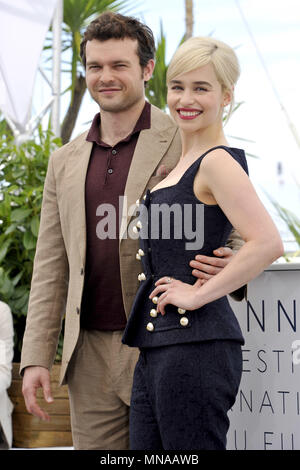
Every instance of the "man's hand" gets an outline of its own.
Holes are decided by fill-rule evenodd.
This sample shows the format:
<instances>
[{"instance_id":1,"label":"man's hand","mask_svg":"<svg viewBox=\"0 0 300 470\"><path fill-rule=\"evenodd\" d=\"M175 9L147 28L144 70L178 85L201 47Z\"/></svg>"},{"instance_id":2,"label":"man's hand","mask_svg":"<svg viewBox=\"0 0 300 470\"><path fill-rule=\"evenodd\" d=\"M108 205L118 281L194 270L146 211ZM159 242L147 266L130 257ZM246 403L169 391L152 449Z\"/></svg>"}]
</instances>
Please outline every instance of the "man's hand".
<instances>
[{"instance_id":1,"label":"man's hand","mask_svg":"<svg viewBox=\"0 0 300 470\"><path fill-rule=\"evenodd\" d=\"M195 260L190 261L190 265L193 269L192 274L199 279L201 279L201 284L204 284L207 280L211 278L218 273L230 262L234 255L233 251L228 247L221 247L213 251L215 257L211 257L200 255L196 255Z\"/></svg>"},{"instance_id":2,"label":"man's hand","mask_svg":"<svg viewBox=\"0 0 300 470\"><path fill-rule=\"evenodd\" d=\"M53 401L50 385L50 374L47 368L39 366L31 366L25 368L23 382L22 391L25 401L26 407L28 412L36 416L45 421L50 421L50 417L47 412L42 409L38 404L36 399L37 391L41 386L43 390L44 397L47 403L52 403Z\"/></svg>"}]
</instances>

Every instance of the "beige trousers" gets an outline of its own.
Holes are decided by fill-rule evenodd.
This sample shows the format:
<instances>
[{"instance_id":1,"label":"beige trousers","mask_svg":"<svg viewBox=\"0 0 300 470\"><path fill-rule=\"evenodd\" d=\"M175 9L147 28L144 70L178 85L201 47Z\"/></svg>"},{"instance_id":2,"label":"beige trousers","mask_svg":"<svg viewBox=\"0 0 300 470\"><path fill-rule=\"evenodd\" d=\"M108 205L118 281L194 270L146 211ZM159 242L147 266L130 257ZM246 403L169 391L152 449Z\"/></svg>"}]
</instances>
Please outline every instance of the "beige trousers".
<instances>
[{"instance_id":1,"label":"beige trousers","mask_svg":"<svg viewBox=\"0 0 300 470\"><path fill-rule=\"evenodd\" d=\"M123 331L95 331L81 330L78 342L67 371L67 379L70 401L72 434L73 438L73 444L76 450L129 450L129 411L133 374L139 353L138 349L129 347L121 343Z\"/></svg>"}]
</instances>

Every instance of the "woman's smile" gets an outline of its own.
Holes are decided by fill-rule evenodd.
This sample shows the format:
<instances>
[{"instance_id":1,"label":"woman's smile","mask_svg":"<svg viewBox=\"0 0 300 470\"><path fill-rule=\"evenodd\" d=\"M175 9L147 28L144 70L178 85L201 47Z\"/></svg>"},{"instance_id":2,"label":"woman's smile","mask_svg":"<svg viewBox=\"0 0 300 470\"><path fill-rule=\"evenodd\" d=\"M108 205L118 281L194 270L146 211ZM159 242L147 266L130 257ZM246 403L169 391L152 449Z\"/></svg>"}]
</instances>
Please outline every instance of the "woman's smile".
<instances>
[{"instance_id":1,"label":"woman's smile","mask_svg":"<svg viewBox=\"0 0 300 470\"><path fill-rule=\"evenodd\" d=\"M180 118L184 120L191 120L196 118L204 112L196 109L186 108L180 108L178 109L177 108L177 113L178 113Z\"/></svg>"}]
</instances>

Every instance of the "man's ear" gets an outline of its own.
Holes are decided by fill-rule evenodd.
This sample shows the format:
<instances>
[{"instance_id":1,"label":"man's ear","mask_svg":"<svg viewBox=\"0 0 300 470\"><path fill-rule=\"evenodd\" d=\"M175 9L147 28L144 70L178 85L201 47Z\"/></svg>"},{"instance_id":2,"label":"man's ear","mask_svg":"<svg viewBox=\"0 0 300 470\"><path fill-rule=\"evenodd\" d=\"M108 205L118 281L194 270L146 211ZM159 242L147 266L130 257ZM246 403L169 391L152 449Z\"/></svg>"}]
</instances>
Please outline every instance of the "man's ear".
<instances>
[{"instance_id":1,"label":"man's ear","mask_svg":"<svg viewBox=\"0 0 300 470\"><path fill-rule=\"evenodd\" d=\"M144 66L143 73L143 77L145 81L149 81L151 78L152 77L155 65L155 63L154 59L150 59L145 67Z\"/></svg>"}]
</instances>

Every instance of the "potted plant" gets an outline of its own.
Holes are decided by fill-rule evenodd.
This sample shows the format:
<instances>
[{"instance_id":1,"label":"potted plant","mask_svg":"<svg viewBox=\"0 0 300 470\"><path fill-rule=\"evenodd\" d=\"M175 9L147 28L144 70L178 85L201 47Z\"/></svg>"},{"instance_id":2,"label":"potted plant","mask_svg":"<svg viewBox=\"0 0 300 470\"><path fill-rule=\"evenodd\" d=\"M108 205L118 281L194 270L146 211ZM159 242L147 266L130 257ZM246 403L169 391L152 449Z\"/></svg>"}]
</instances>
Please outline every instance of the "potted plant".
<instances>
[{"instance_id":1,"label":"potted plant","mask_svg":"<svg viewBox=\"0 0 300 470\"><path fill-rule=\"evenodd\" d=\"M22 382L19 373L19 366L23 335L24 333L35 251L39 227L39 223L44 183L50 153L61 144L60 139L54 138L50 131L39 130L36 138L17 146L6 124L3 120L0 124L0 298L10 306L13 315L14 329L14 351L12 384L9 390L10 397L14 405L13 420L13 445L17 447L44 447L60 445L72 445L67 391L65 387L58 387L58 365L54 365L51 373L53 394L56 400L49 410L52 418L50 423L44 423L27 413L21 391ZM56 358L57 363L61 361L62 337L61 336ZM42 396L38 392L38 398Z\"/></svg>"}]
</instances>

